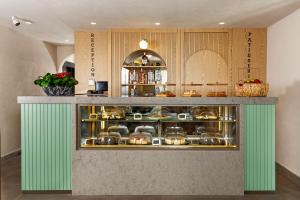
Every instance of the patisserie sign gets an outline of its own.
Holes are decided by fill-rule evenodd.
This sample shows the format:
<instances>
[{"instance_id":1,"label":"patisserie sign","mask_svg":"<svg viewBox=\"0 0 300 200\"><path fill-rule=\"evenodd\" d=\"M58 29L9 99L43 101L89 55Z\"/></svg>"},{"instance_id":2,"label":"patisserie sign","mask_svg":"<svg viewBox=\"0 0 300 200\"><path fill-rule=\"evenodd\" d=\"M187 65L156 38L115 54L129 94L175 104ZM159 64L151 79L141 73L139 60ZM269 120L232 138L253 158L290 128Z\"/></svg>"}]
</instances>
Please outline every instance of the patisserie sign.
<instances>
[{"instance_id":1,"label":"patisserie sign","mask_svg":"<svg viewBox=\"0 0 300 200\"><path fill-rule=\"evenodd\" d=\"M95 75L95 69L94 65L95 61L95 35L96 34L92 33L90 35L90 59L91 63L90 68L90 75L91 79L94 79Z\"/></svg>"},{"instance_id":2,"label":"patisserie sign","mask_svg":"<svg viewBox=\"0 0 300 200\"><path fill-rule=\"evenodd\" d=\"M247 42L246 55L247 53L246 60L247 76L247 78L250 78L251 70L251 65L252 59L251 55L252 51L251 52L252 48L252 32L246 32L246 38Z\"/></svg>"}]
</instances>

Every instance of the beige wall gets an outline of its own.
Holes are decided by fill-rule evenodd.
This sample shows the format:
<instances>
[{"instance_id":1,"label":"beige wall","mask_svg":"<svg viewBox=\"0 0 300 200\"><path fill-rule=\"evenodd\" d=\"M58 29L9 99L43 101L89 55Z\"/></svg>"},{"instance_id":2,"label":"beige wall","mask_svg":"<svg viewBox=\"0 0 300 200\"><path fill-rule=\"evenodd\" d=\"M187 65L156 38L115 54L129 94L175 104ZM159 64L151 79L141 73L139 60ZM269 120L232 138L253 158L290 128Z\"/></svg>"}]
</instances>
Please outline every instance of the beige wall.
<instances>
[{"instance_id":1,"label":"beige wall","mask_svg":"<svg viewBox=\"0 0 300 200\"><path fill-rule=\"evenodd\" d=\"M33 80L37 78L37 76L41 75L47 72L55 73L55 65L44 43L20 34L7 28L0 26L0 102L0 126L2 135L1 142L1 150L2 156L17 150L20 148L20 105L17 104L17 96L22 96L43 95L41 89L33 84Z\"/></svg>"},{"instance_id":2,"label":"beige wall","mask_svg":"<svg viewBox=\"0 0 300 200\"><path fill-rule=\"evenodd\" d=\"M76 87L76 93L85 93L89 89L94 89L94 86L89 86L87 81L91 78L90 73L90 57L91 59L90 52L91 44L90 40L90 36L91 32L76 32L75 35L75 76L79 83ZM102 81L110 81L110 68L108 62L108 32L93 32L95 35L95 80Z\"/></svg>"},{"instance_id":3,"label":"beige wall","mask_svg":"<svg viewBox=\"0 0 300 200\"><path fill-rule=\"evenodd\" d=\"M276 131L277 129L276 142L276 161L291 171L300 176L300 158L299 154L300 150L300 100L300 58L299 60L300 53L299 49L300 45L300 28L299 24L300 18L300 9L299 9L268 28L268 43L267 78L270 84L270 95L279 97L279 102L277 106Z\"/></svg>"},{"instance_id":4,"label":"beige wall","mask_svg":"<svg viewBox=\"0 0 300 200\"><path fill-rule=\"evenodd\" d=\"M71 55L74 54L74 45L58 45L57 48L56 60L56 64L58 71L61 71L66 58Z\"/></svg>"},{"instance_id":5,"label":"beige wall","mask_svg":"<svg viewBox=\"0 0 300 200\"><path fill-rule=\"evenodd\" d=\"M235 29L112 29L105 32L100 32L96 31L92 32L95 36L95 80L109 80L109 91L112 96L120 96L121 92L120 86L121 82L121 67L126 57L132 52L139 49L138 42L145 37L149 42L148 48L155 51L162 56L166 63L168 72L168 83L176 83L176 87L167 88L179 96L185 89L195 89L195 87L184 88L181 84L194 82L203 84L219 82L225 82L229 84L222 89L227 89L229 95L234 95L234 85L240 80L245 79L247 75L246 64L248 52L246 33L252 32L251 55L251 78L258 78L265 81L266 77L266 28L256 29L237 28ZM76 93L84 93L89 89L93 89L93 86L88 86L88 79L90 78L91 54L91 32L75 32L75 49L76 77L80 83L76 89ZM189 58L196 54L202 52L204 56L196 58L193 62L189 62ZM213 58L203 51L207 50L214 52L220 59ZM205 95L210 88L207 86L203 86L200 92ZM206 80L200 77L206 75Z\"/></svg>"}]
</instances>

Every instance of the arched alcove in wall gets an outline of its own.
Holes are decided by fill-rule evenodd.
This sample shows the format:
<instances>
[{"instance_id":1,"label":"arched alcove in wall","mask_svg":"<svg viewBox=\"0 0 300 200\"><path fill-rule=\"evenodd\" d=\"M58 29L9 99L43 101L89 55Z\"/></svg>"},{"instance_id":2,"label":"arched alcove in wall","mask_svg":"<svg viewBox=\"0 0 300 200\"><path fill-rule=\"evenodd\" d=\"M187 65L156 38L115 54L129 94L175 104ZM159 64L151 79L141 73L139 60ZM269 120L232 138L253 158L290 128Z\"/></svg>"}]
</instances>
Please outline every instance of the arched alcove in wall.
<instances>
[{"instance_id":1,"label":"arched alcove in wall","mask_svg":"<svg viewBox=\"0 0 300 200\"><path fill-rule=\"evenodd\" d=\"M60 64L58 70L60 72L71 72L74 77L75 77L75 58L74 54L71 54L64 58L63 60Z\"/></svg>"},{"instance_id":2,"label":"arched alcove in wall","mask_svg":"<svg viewBox=\"0 0 300 200\"><path fill-rule=\"evenodd\" d=\"M219 54L213 51L209 50L200 50L195 53L188 58L185 64L184 76L183 79L184 83L202 83L200 84L214 83L218 82L219 83L228 83L228 66L224 58ZM207 87L204 87L206 91L207 91Z\"/></svg>"}]
</instances>

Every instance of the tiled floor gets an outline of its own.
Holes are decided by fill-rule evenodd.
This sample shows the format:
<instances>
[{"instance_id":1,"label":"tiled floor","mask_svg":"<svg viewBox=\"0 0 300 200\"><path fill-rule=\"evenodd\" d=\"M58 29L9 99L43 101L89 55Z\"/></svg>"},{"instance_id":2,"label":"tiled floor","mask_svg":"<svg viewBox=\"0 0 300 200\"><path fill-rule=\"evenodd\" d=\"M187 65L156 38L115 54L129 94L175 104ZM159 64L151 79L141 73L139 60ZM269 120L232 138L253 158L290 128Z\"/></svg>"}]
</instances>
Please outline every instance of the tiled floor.
<instances>
[{"instance_id":1,"label":"tiled floor","mask_svg":"<svg viewBox=\"0 0 300 200\"><path fill-rule=\"evenodd\" d=\"M300 200L300 187L292 183L287 179L280 174L277 174L277 189L275 193L249 193L244 196L240 197L208 197L186 196L103 196L99 197L95 196L73 196L69 194L23 194L20 190L20 156L9 159L2 163L1 180L2 185L1 188L1 200L66 200L97 200L95 199L104 200L148 200L152 199L159 200L184 200L193 199L191 200L202 199L217 200L221 199L240 200Z\"/></svg>"}]
</instances>

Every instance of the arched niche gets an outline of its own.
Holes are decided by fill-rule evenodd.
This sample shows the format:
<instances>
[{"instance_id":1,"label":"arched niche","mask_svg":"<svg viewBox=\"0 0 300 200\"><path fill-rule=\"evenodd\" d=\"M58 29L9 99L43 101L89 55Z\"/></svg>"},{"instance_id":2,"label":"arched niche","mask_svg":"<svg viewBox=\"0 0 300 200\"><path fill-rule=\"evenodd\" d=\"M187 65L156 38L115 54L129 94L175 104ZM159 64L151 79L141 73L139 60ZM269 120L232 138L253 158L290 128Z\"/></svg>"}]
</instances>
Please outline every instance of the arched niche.
<instances>
[{"instance_id":1,"label":"arched niche","mask_svg":"<svg viewBox=\"0 0 300 200\"><path fill-rule=\"evenodd\" d=\"M145 53L148 58L150 65L163 66L167 65L160 55L155 52L154 51L145 49L146 50L141 49L133 52L127 56L123 63L123 66L135 66L140 64L137 64L141 61L142 57L144 54Z\"/></svg>"},{"instance_id":2,"label":"arched niche","mask_svg":"<svg viewBox=\"0 0 300 200\"><path fill-rule=\"evenodd\" d=\"M69 66L73 66L74 69L75 67L75 55L73 54L69 54L71 55L66 56L63 60L59 65L58 70L58 72L62 72L66 70L65 69L64 67L67 65ZM73 65L71 64L69 63L73 63Z\"/></svg>"},{"instance_id":3,"label":"arched niche","mask_svg":"<svg viewBox=\"0 0 300 200\"><path fill-rule=\"evenodd\" d=\"M213 51L207 50L200 50L195 53L189 57L185 64L184 81L186 83L205 83L203 84L210 83L217 83L215 82L223 83L227 83L228 81L228 69L227 64L224 58L219 54Z\"/></svg>"},{"instance_id":4,"label":"arched niche","mask_svg":"<svg viewBox=\"0 0 300 200\"><path fill-rule=\"evenodd\" d=\"M134 88L137 92L137 96L154 96L157 91L165 90L165 85L167 82L167 68L165 62L159 54L151 50L138 50L129 54L124 61L122 66L121 73L121 96L130 96L130 93ZM142 66L142 56L145 54L148 58L149 64L148 62L147 66ZM132 81L130 74L137 74L137 76L134 75L133 77L138 77L137 80ZM150 77L150 72L152 74L151 82L149 78Z\"/></svg>"}]
</instances>

